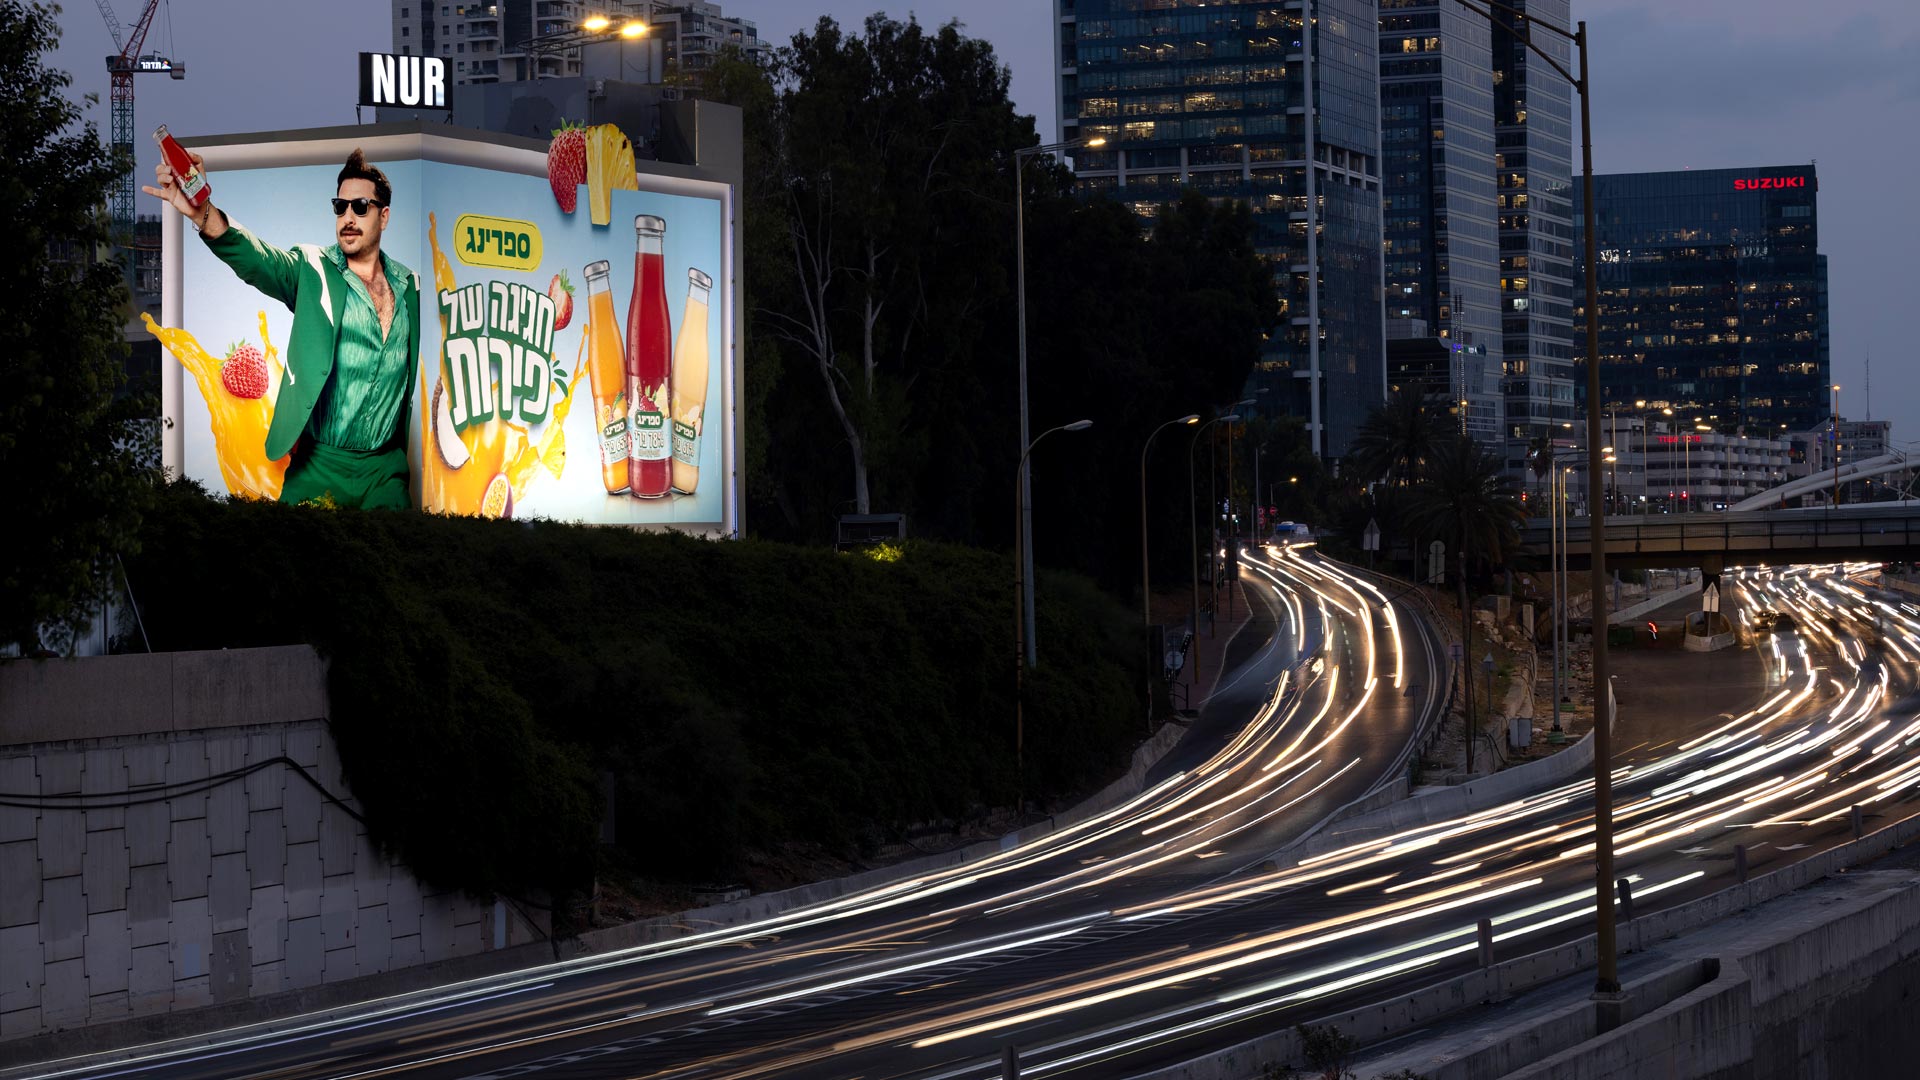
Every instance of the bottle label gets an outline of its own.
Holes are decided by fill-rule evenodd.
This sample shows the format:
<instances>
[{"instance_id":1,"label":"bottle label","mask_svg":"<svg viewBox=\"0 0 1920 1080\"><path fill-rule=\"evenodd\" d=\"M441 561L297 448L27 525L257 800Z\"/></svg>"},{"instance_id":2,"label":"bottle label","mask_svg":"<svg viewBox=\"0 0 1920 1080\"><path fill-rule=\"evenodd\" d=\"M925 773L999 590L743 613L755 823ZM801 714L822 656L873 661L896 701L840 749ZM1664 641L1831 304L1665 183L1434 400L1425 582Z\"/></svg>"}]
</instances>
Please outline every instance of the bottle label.
<instances>
[{"instance_id":1,"label":"bottle label","mask_svg":"<svg viewBox=\"0 0 1920 1080\"><path fill-rule=\"evenodd\" d=\"M693 425L676 419L672 425L672 455L676 461L688 466L697 467L699 463L699 437Z\"/></svg>"},{"instance_id":2,"label":"bottle label","mask_svg":"<svg viewBox=\"0 0 1920 1080\"><path fill-rule=\"evenodd\" d=\"M207 186L204 176L200 169L196 168L183 175L176 176L179 190L190 200L197 200L200 194Z\"/></svg>"},{"instance_id":3,"label":"bottle label","mask_svg":"<svg viewBox=\"0 0 1920 1080\"><path fill-rule=\"evenodd\" d=\"M632 459L645 462L669 460L670 456L668 418L661 404L667 389L664 383L650 388L644 388L636 397L630 423Z\"/></svg>"},{"instance_id":4,"label":"bottle label","mask_svg":"<svg viewBox=\"0 0 1920 1080\"><path fill-rule=\"evenodd\" d=\"M612 420L605 425L601 433L601 448L603 464L610 465L623 461L628 457L629 451L628 421L625 415Z\"/></svg>"}]
</instances>

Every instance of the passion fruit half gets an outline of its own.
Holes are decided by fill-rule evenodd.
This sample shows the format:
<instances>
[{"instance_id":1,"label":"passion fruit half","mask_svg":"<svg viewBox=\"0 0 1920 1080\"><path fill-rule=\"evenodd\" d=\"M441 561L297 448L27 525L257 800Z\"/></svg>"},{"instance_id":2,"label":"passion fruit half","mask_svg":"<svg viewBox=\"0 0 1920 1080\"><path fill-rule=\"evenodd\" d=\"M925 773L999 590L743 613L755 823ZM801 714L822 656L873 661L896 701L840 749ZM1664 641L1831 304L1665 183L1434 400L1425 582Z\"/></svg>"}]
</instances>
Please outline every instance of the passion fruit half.
<instances>
[{"instance_id":1,"label":"passion fruit half","mask_svg":"<svg viewBox=\"0 0 1920 1080\"><path fill-rule=\"evenodd\" d=\"M513 499L511 484L506 474L503 472L495 475L489 483L480 505L480 516L491 519L508 519L512 517Z\"/></svg>"}]
</instances>

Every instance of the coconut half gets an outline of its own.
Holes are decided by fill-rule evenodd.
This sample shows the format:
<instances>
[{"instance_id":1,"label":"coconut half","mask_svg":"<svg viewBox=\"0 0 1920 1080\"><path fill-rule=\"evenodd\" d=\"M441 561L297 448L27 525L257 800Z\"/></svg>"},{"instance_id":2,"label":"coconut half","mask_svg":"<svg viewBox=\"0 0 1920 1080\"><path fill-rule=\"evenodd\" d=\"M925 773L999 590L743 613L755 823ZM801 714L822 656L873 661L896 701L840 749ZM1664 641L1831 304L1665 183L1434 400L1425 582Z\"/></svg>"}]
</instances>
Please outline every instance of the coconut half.
<instances>
[{"instance_id":1,"label":"coconut half","mask_svg":"<svg viewBox=\"0 0 1920 1080\"><path fill-rule=\"evenodd\" d=\"M444 391L444 380L438 380L435 385L432 404L436 448L442 461L451 469L461 469L471 458L471 454L461 439L453 423Z\"/></svg>"}]
</instances>

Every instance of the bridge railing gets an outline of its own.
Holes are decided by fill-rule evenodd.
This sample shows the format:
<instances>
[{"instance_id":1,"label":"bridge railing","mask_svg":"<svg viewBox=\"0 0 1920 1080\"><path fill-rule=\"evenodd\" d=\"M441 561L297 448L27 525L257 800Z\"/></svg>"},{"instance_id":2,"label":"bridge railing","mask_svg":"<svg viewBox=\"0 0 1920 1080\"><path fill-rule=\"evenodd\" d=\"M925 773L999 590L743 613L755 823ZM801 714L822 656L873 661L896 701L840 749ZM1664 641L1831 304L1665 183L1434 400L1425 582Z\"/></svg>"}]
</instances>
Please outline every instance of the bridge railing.
<instances>
[{"instance_id":1,"label":"bridge railing","mask_svg":"<svg viewBox=\"0 0 1920 1080\"><path fill-rule=\"evenodd\" d=\"M1643 517L1611 517L1605 525L1608 549L1641 552L1686 551L1765 551L1775 548L1874 548L1920 544L1920 504L1897 504L1883 507L1829 508L1818 511L1735 511ZM1565 527L1567 543L1577 556L1589 541L1591 530L1585 518L1572 518ZM1525 539L1530 547L1541 548L1547 544L1547 525L1543 523L1528 526Z\"/></svg>"}]
</instances>

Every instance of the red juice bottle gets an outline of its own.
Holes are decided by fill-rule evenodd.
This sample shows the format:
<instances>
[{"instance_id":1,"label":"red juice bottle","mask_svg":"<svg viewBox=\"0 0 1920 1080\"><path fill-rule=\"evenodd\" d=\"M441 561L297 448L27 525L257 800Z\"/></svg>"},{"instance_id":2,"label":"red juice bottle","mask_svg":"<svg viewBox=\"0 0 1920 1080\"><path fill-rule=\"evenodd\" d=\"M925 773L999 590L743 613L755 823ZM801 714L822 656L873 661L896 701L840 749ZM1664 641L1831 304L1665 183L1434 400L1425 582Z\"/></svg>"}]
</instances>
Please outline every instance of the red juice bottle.
<instances>
[{"instance_id":1,"label":"red juice bottle","mask_svg":"<svg viewBox=\"0 0 1920 1080\"><path fill-rule=\"evenodd\" d=\"M638 498L666 497L671 487L670 401L671 329L664 274L664 220L658 216L642 215L635 217L636 243L634 286L628 313L625 356L629 398L630 472L631 493Z\"/></svg>"},{"instance_id":2,"label":"red juice bottle","mask_svg":"<svg viewBox=\"0 0 1920 1080\"><path fill-rule=\"evenodd\" d=\"M159 147L167 163L176 175L176 185L196 209L205 204L211 195L211 187L199 165L195 164L185 149L170 134L166 125L161 125L153 132L153 139Z\"/></svg>"}]
</instances>

